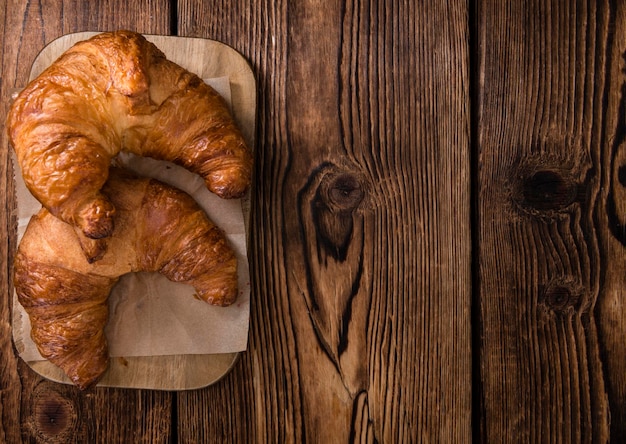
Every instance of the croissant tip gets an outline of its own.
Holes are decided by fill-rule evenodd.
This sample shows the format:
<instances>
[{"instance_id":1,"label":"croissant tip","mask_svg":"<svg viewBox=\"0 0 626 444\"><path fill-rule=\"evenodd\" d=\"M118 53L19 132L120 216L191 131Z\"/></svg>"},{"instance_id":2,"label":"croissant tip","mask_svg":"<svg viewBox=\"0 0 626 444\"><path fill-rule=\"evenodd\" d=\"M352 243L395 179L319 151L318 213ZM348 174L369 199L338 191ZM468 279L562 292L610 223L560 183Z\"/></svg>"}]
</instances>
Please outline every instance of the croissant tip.
<instances>
[{"instance_id":1,"label":"croissant tip","mask_svg":"<svg viewBox=\"0 0 626 444\"><path fill-rule=\"evenodd\" d=\"M97 384L100 379L100 374L99 376L86 379L81 378L79 375L70 375L70 379L75 386L83 392L88 391L94 388Z\"/></svg>"},{"instance_id":2,"label":"croissant tip","mask_svg":"<svg viewBox=\"0 0 626 444\"><path fill-rule=\"evenodd\" d=\"M249 189L249 184L230 184L222 186L216 185L214 181L213 183L207 183L209 189L218 196L223 199L239 199L245 196Z\"/></svg>"},{"instance_id":3,"label":"croissant tip","mask_svg":"<svg viewBox=\"0 0 626 444\"><path fill-rule=\"evenodd\" d=\"M232 291L231 289L227 289L227 290L223 292L215 291L207 292L203 294L198 295L200 299L211 305L215 306L226 307L232 305L236 301L237 297L237 291Z\"/></svg>"},{"instance_id":4,"label":"croissant tip","mask_svg":"<svg viewBox=\"0 0 626 444\"><path fill-rule=\"evenodd\" d=\"M108 367L109 360L108 357L104 360L104 364L91 369L83 367L82 371L78 370L77 371L67 370L66 374L70 379L74 385L84 392L95 388L102 378Z\"/></svg>"},{"instance_id":5,"label":"croissant tip","mask_svg":"<svg viewBox=\"0 0 626 444\"><path fill-rule=\"evenodd\" d=\"M87 238L95 240L103 239L112 236L114 229L114 220L113 218L114 212L97 218L85 218L82 227L82 232Z\"/></svg>"},{"instance_id":6,"label":"croissant tip","mask_svg":"<svg viewBox=\"0 0 626 444\"><path fill-rule=\"evenodd\" d=\"M113 228L111 224L111 227L103 227L105 228L97 227L87 227L83 230L83 234L88 238L94 240L99 240L107 238L111 236L113 232Z\"/></svg>"}]
</instances>

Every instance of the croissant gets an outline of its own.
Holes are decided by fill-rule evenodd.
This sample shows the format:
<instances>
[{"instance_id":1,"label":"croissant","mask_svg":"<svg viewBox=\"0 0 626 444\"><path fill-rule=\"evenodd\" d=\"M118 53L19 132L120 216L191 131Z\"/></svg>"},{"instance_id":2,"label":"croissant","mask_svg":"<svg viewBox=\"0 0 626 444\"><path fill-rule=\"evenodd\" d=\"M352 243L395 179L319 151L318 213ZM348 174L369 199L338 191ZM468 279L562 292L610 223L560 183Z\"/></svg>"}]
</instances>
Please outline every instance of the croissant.
<instances>
[{"instance_id":1,"label":"croissant","mask_svg":"<svg viewBox=\"0 0 626 444\"><path fill-rule=\"evenodd\" d=\"M236 256L223 234L188 194L153 179L139 178L113 167L102 191L117 208L116 226L109 240L111 247L99 262L90 263L86 260L72 227L54 216L44 208L31 218L17 251L14 264L14 283L18 299L31 320L31 336L42 356L61 368L78 387L84 389L96 383L108 366L108 351L104 330L108 316L107 297L121 275L137 271L159 272L172 281L185 283L194 286L199 298L213 305L225 306L234 302L238 293Z\"/></svg>"},{"instance_id":2,"label":"croissant","mask_svg":"<svg viewBox=\"0 0 626 444\"><path fill-rule=\"evenodd\" d=\"M251 182L252 156L223 98L196 75L169 61L157 47L139 34L126 31L99 34L70 48L21 92L11 106L7 119L8 134L28 189L52 214L81 230L86 237L97 239L108 237L113 231L115 206L100 190L106 181L111 160L121 151L173 162L201 176L209 190L224 198L237 198L245 194Z\"/></svg>"}]
</instances>

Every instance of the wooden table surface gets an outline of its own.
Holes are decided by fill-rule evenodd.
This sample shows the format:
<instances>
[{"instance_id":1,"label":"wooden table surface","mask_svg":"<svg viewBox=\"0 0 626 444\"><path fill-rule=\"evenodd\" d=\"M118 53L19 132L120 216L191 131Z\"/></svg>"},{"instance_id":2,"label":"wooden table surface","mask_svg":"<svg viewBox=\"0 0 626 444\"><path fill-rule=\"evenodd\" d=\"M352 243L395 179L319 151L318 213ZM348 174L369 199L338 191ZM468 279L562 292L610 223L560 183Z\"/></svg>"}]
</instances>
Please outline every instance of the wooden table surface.
<instances>
[{"instance_id":1,"label":"wooden table surface","mask_svg":"<svg viewBox=\"0 0 626 444\"><path fill-rule=\"evenodd\" d=\"M49 0L45 2L7 0L0 8L2 65L0 121L4 122L11 92L25 83L34 58L47 43L69 32L129 29L144 33L212 38L232 46L249 61L259 84L250 255L252 286L249 345L231 372L216 384L203 389L175 392L98 387L86 392L41 378L16 356L11 337L11 262L17 244L11 212L15 201L8 142L2 129L0 183L2 246L0 317L0 442L238 442L445 442L626 442L626 2L501 0L287 1Z\"/></svg>"}]
</instances>

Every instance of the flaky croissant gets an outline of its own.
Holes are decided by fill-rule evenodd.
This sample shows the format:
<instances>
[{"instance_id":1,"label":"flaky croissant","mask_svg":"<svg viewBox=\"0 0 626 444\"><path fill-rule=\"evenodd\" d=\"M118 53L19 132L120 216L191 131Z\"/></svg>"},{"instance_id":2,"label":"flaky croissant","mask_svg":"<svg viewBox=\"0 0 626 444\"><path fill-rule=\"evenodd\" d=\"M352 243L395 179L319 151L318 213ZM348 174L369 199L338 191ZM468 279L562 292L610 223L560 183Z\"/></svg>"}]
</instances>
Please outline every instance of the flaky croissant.
<instances>
[{"instance_id":1,"label":"flaky croissant","mask_svg":"<svg viewBox=\"0 0 626 444\"><path fill-rule=\"evenodd\" d=\"M97 239L109 236L113 230L115 207L100 191L107 178L111 159L121 151L173 162L201 176L210 190L223 198L240 198L251 184L252 156L223 98L196 75L169 61L159 49L139 34L126 31L99 34L70 48L21 92L11 106L7 120L8 135L13 146L27 186L31 192L52 214L77 227L89 238Z\"/></svg>"},{"instance_id":2,"label":"flaky croissant","mask_svg":"<svg viewBox=\"0 0 626 444\"><path fill-rule=\"evenodd\" d=\"M42 356L61 368L76 385L84 389L94 384L108 367L108 351L104 330L108 316L107 297L121 275L137 271L159 272L172 281L185 283L194 286L198 297L211 304L223 306L233 303L238 295L237 259L226 238L190 196L179 190L153 179L136 178L116 168L112 168L102 193L117 207L116 225L109 242L111 247L101 260L93 264L86 261L73 228L44 209L32 217L18 248L14 264L14 284L19 301L28 314L32 325L31 336Z\"/></svg>"}]
</instances>

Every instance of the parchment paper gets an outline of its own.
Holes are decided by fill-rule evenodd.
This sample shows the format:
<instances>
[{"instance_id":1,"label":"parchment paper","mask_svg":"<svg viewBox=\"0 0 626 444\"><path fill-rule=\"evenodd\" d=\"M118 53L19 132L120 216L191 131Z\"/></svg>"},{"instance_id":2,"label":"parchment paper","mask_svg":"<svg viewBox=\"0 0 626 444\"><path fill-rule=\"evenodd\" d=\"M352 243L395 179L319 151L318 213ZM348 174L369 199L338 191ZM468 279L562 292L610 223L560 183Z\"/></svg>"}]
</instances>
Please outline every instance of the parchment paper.
<instances>
[{"instance_id":1,"label":"parchment paper","mask_svg":"<svg viewBox=\"0 0 626 444\"><path fill-rule=\"evenodd\" d=\"M112 357L151 356L193 354L213 354L238 352L246 349L249 321L250 284L246 245L247 219L245 213L248 205L245 200L223 200L208 191L201 178L174 164L122 153L116 162L140 174L156 178L179 188L191 195L226 234L238 257L239 293L237 301L229 307L215 307L193 297L194 289L187 285L171 282L161 275L154 273L137 273L123 276L113 290L109 298L109 321L105 331L109 346L109 353ZM19 354L26 361L43 360L30 337L30 320L14 294L13 325L14 341ZM18 165L14 162L16 174L17 209L18 215L18 243L23 235L30 217L38 212L41 206L25 187ZM231 104L229 78L204 79Z\"/></svg>"}]
</instances>

